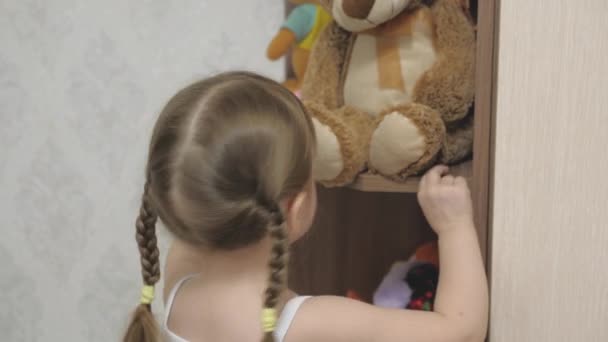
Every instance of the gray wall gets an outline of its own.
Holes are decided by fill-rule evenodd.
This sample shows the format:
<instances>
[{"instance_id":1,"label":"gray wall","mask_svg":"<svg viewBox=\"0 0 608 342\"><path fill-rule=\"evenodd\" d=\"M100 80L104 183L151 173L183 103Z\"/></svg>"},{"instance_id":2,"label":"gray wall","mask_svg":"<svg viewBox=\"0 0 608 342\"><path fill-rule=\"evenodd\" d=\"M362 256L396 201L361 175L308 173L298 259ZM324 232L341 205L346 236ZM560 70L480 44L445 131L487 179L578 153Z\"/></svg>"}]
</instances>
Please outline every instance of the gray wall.
<instances>
[{"instance_id":1,"label":"gray wall","mask_svg":"<svg viewBox=\"0 0 608 342\"><path fill-rule=\"evenodd\" d=\"M283 10L281 1L141 0L87 0L0 0L0 327L2 341L117 341L130 311L137 303L140 281L137 250L134 240L134 223L143 181L142 174L147 142L154 119L164 103L178 88L199 77L222 70L241 68L257 71L276 78L281 77L283 66L265 61L265 46L280 24ZM165 234L161 244L166 247L168 238Z\"/></svg>"}]
</instances>

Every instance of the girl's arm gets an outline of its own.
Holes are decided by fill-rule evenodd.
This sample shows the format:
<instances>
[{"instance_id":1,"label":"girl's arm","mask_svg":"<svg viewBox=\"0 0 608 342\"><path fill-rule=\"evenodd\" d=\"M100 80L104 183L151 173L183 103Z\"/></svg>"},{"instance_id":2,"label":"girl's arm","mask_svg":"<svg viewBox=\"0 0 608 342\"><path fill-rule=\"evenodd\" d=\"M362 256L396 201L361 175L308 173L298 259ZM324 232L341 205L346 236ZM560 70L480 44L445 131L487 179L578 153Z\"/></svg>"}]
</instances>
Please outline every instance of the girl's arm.
<instances>
[{"instance_id":1,"label":"girl's arm","mask_svg":"<svg viewBox=\"0 0 608 342\"><path fill-rule=\"evenodd\" d=\"M449 168L440 165L428 172L422 180L419 195L419 201L429 222L439 237L440 273L437 294L435 301L435 312L453 320L468 335L475 341L484 339L486 334L488 315L488 294L487 281L476 232L473 221L473 212L470 193L465 179L461 177L455 178L446 174Z\"/></svg>"},{"instance_id":2,"label":"girl's arm","mask_svg":"<svg viewBox=\"0 0 608 342\"><path fill-rule=\"evenodd\" d=\"M451 342L479 342L484 340L486 334L488 314L488 296L487 283L476 232L474 228L470 194L465 180L446 175L447 167L436 167L427 173L420 184L419 201L429 222L439 236L440 266L440 277L435 302L435 312L383 309L355 301L337 297L314 297L304 304L286 338L286 342L313 341L349 341L364 341Z\"/></svg>"}]
</instances>

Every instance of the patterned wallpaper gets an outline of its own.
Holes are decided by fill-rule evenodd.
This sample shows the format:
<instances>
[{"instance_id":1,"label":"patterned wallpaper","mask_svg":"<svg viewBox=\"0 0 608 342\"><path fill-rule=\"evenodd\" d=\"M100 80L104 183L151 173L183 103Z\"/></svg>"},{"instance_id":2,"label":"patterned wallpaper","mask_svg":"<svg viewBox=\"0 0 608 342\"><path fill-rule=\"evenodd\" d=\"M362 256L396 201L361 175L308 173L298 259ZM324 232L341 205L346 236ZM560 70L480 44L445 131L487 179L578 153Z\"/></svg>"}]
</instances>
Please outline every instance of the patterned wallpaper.
<instances>
[{"instance_id":1,"label":"patterned wallpaper","mask_svg":"<svg viewBox=\"0 0 608 342\"><path fill-rule=\"evenodd\" d=\"M215 72L237 68L256 71L278 79L282 73L282 64L264 60L265 46L280 24L283 8L280 0L239 0L237 9L234 1L204 0L87 0L0 0L0 336L2 341L115 341L119 339L130 311L137 304L140 281L137 249L134 239L134 223L143 182L143 167L147 142L155 116L171 94L192 80ZM164 256L169 237L163 233L161 244Z\"/></svg>"}]
</instances>

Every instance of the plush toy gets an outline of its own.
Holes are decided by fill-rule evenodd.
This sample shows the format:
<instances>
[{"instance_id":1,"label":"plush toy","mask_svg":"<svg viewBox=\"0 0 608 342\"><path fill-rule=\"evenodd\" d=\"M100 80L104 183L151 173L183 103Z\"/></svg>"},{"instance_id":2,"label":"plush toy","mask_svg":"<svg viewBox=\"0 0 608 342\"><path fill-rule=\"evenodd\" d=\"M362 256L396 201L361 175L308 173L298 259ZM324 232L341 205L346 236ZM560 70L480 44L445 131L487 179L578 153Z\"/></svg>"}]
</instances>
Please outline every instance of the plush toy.
<instances>
[{"instance_id":1,"label":"plush toy","mask_svg":"<svg viewBox=\"0 0 608 342\"><path fill-rule=\"evenodd\" d=\"M373 303L378 306L387 308L432 311L438 282L439 271L437 242L422 245L411 258L407 261L395 263L391 268L374 294Z\"/></svg>"},{"instance_id":2,"label":"plush toy","mask_svg":"<svg viewBox=\"0 0 608 342\"><path fill-rule=\"evenodd\" d=\"M331 20L330 14L321 6L316 1L302 0L292 0L290 1L298 6L293 9L279 32L273 39L269 45L267 51L267 57L272 60L276 60L285 55L293 46L291 63L295 75L295 79L287 79L283 85L293 91L297 91L300 87L308 62L311 48L323 30Z\"/></svg>"},{"instance_id":3,"label":"plush toy","mask_svg":"<svg viewBox=\"0 0 608 342\"><path fill-rule=\"evenodd\" d=\"M347 298L359 301L364 301L362 297L357 291L353 290L347 290L346 298L347 296Z\"/></svg>"},{"instance_id":4,"label":"plush toy","mask_svg":"<svg viewBox=\"0 0 608 342\"><path fill-rule=\"evenodd\" d=\"M470 156L472 150L473 128L472 106L475 90L475 37L474 26L465 10L467 0L321 0L334 19L322 33L312 52L302 87L302 97L315 125L318 143L314 170L315 178L327 186L340 186L352 182L359 173L367 169L393 180L402 181L412 175L421 173L438 161L449 164L458 162Z\"/></svg>"}]
</instances>

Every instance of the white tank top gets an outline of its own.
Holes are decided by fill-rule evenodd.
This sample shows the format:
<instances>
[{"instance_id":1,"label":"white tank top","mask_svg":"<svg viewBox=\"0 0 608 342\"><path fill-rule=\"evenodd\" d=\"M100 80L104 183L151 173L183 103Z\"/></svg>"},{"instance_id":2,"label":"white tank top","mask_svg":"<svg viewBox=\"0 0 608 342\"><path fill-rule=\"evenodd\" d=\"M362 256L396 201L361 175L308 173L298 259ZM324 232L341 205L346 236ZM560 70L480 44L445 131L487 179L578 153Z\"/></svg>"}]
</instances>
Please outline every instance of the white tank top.
<instances>
[{"instance_id":1,"label":"white tank top","mask_svg":"<svg viewBox=\"0 0 608 342\"><path fill-rule=\"evenodd\" d=\"M276 342L283 342L288 330L292 323L298 310L300 307L310 296L298 296L288 301L285 306L278 320L274 334ZM166 304L163 326L164 333L168 342L188 342L186 339L182 338L171 331L168 327L169 316L172 308L173 302L178 291L186 281L196 276L197 275L189 275L178 281L171 291Z\"/></svg>"}]
</instances>

